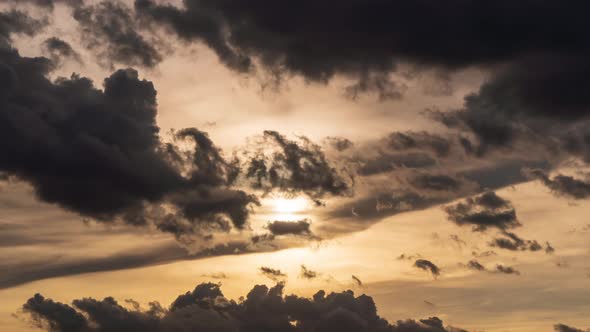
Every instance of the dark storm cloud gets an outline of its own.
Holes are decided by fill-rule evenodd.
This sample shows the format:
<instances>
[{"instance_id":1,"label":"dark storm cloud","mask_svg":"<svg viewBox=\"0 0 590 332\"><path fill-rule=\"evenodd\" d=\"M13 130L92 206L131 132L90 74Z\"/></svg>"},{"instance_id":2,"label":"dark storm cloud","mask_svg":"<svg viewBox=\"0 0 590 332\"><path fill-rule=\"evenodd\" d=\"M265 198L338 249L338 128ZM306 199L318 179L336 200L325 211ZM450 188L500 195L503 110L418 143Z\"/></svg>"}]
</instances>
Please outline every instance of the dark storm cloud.
<instances>
[{"instance_id":1,"label":"dark storm cloud","mask_svg":"<svg viewBox=\"0 0 590 332\"><path fill-rule=\"evenodd\" d=\"M520 272L514 268L512 267L499 264L495 266L497 267L496 268L495 271L498 273L520 275Z\"/></svg>"},{"instance_id":2,"label":"dark storm cloud","mask_svg":"<svg viewBox=\"0 0 590 332\"><path fill-rule=\"evenodd\" d=\"M440 113L435 117L449 127L469 132L475 136L477 142L473 147L477 154L482 155L492 148L512 149L518 141L543 147L553 154L567 153L579 156L588 161L590 156L590 150L588 144L588 117L590 109L590 99L586 92L590 84L590 66L586 60L588 48L586 43L583 49L571 50L562 54L534 54L525 56L497 69L488 81L481 86L478 92L465 97L464 106L459 111ZM572 35L564 35L562 43L572 39Z\"/></svg>"},{"instance_id":3,"label":"dark storm cloud","mask_svg":"<svg viewBox=\"0 0 590 332\"><path fill-rule=\"evenodd\" d=\"M93 51L101 64L108 67L112 67L116 64L128 66L139 66L153 68L164 59L157 47L157 41L147 39L139 33L139 26L136 22L134 10L118 0L106 0L95 5L83 6L76 6L73 15L75 19L80 25L83 43L89 50Z\"/></svg>"},{"instance_id":4,"label":"dark storm cloud","mask_svg":"<svg viewBox=\"0 0 590 332\"><path fill-rule=\"evenodd\" d=\"M431 273L434 278L436 278L440 275L440 271L439 267L430 261L425 259L419 259L415 261L414 266L415 267Z\"/></svg>"},{"instance_id":5,"label":"dark storm cloud","mask_svg":"<svg viewBox=\"0 0 590 332\"><path fill-rule=\"evenodd\" d=\"M285 235L299 235L308 236L312 234L310 228L311 224L308 219L304 219L297 221L274 221L270 223L266 226L270 233L276 236Z\"/></svg>"},{"instance_id":6,"label":"dark storm cloud","mask_svg":"<svg viewBox=\"0 0 590 332\"><path fill-rule=\"evenodd\" d=\"M351 194L352 180L345 179L335 167L331 165L326 156L320 147L303 136L299 142L290 140L276 131L265 131L263 137L263 145L274 151L270 155L264 151L257 152L248 159L246 174L247 178L254 180L253 187L267 191L278 190L290 194L302 193L314 199L322 198L327 195L342 196L347 196Z\"/></svg>"},{"instance_id":7,"label":"dark storm cloud","mask_svg":"<svg viewBox=\"0 0 590 332\"><path fill-rule=\"evenodd\" d=\"M582 180L569 176L559 174L550 179L549 175L545 172L537 169L529 169L524 171L529 177L539 180L553 192L556 194L575 199L584 199L590 197L590 182Z\"/></svg>"},{"instance_id":8,"label":"dark storm cloud","mask_svg":"<svg viewBox=\"0 0 590 332\"><path fill-rule=\"evenodd\" d=\"M3 49L9 47L10 43L11 34L16 33L21 33L29 36L33 36L46 26L47 22L44 20L36 19L31 17L25 13L17 10L10 10L12 11L0 12L0 47Z\"/></svg>"},{"instance_id":9,"label":"dark storm cloud","mask_svg":"<svg viewBox=\"0 0 590 332\"><path fill-rule=\"evenodd\" d=\"M450 69L476 65L491 65L505 62L531 54L587 55L590 48L590 42L584 32L590 26L584 14L590 7L585 1L576 1L566 6L557 1L537 1L531 0L515 2L507 0L489 2L451 1L442 6L429 1L352 1L344 5L337 1L298 1L287 4L270 4L262 0L243 2L232 0L184 0L182 7L158 4L152 0L135 0L135 6L140 13L154 22L164 25L184 40L203 42L216 52L221 61L232 68L244 71L250 70L256 63L268 69L302 76L310 81L327 82L338 73L356 79L358 86L376 89L379 93L388 95L395 83L386 75L395 71L397 63L406 61L426 68L433 67ZM540 82L526 91L543 92L538 86L545 84L547 75L541 75ZM537 66L530 64L518 71L534 73ZM557 68L558 61L552 60L550 69ZM555 27L548 28L547 21L555 22ZM552 102L551 95L539 96Z\"/></svg>"},{"instance_id":10,"label":"dark storm cloud","mask_svg":"<svg viewBox=\"0 0 590 332\"><path fill-rule=\"evenodd\" d=\"M199 228L210 226L227 230L231 225L241 229L247 221L250 204L257 204L257 199L253 196L230 188L239 169L234 161L226 161L205 134L195 129L187 129L177 132L176 139L184 144L193 144L195 149L186 151L174 144L164 144L160 139L156 118L157 109L156 90L151 82L141 79L134 69L118 70L104 80L103 90L96 89L89 79L76 75L51 81L47 77L53 68L51 61L41 57L33 58L23 57L8 45L2 45L0 52L0 148L4 153L0 161L0 171L32 184L39 199L106 223L120 219L135 225L155 224L160 229L176 234L198 232ZM4 34L6 43L11 32L33 33L35 25L21 12L0 13L0 34ZM176 209L172 212L161 208L163 203Z\"/></svg>"},{"instance_id":11,"label":"dark storm cloud","mask_svg":"<svg viewBox=\"0 0 590 332\"><path fill-rule=\"evenodd\" d=\"M263 266L259 268L260 272L265 276L270 279L274 281L278 281L287 278L287 276L285 273L281 272L281 270Z\"/></svg>"},{"instance_id":12,"label":"dark storm cloud","mask_svg":"<svg viewBox=\"0 0 590 332\"><path fill-rule=\"evenodd\" d=\"M52 37L45 40L43 44L44 49L48 53L50 58L54 63L58 64L62 63L67 59L71 59L77 61L78 63L82 63L82 59L79 53L75 51L69 43L59 38L55 37Z\"/></svg>"},{"instance_id":13,"label":"dark storm cloud","mask_svg":"<svg viewBox=\"0 0 590 332\"><path fill-rule=\"evenodd\" d=\"M517 227L521 225L517 219L515 210L510 202L502 198L493 192L490 191L473 198L468 198L464 201L456 204L444 207L449 219L460 226L467 225L472 225L474 231L484 231L490 227L494 227L503 230Z\"/></svg>"},{"instance_id":14,"label":"dark storm cloud","mask_svg":"<svg viewBox=\"0 0 590 332\"><path fill-rule=\"evenodd\" d=\"M311 298L305 298L294 295L283 296L283 283L270 288L262 285L255 286L240 302L224 298L219 285L209 283L199 285L191 292L181 295L167 308L153 301L146 310L133 306L128 308L120 304L111 296L100 301L92 298L77 299L70 305L54 301L37 294L23 305L23 310L31 319L32 323L49 332L97 332L104 331L113 332L134 331L157 332L171 331L242 332L267 331L301 332L306 331L345 332L447 332L464 330L450 327L446 328L441 320L435 317L419 320L401 320L392 325L377 314L377 308L372 298L366 295L356 296L350 290L338 293L327 294L323 291L319 291Z\"/></svg>"}]
</instances>

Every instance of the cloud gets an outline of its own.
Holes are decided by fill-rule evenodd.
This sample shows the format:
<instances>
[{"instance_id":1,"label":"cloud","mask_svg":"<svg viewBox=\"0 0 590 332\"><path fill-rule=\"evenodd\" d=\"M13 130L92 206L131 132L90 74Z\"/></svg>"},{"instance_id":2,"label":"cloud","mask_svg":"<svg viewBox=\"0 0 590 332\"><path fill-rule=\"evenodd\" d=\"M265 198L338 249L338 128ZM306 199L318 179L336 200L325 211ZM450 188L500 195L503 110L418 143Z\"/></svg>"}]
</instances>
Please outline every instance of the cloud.
<instances>
[{"instance_id":1,"label":"cloud","mask_svg":"<svg viewBox=\"0 0 590 332\"><path fill-rule=\"evenodd\" d=\"M49 56L54 63L59 64L63 63L66 59L70 59L82 64L82 59L79 53L75 51L69 43L57 37L52 37L45 40L43 44L44 49L49 55Z\"/></svg>"},{"instance_id":2,"label":"cloud","mask_svg":"<svg viewBox=\"0 0 590 332\"><path fill-rule=\"evenodd\" d=\"M285 235L297 235L308 236L312 234L310 228L311 224L308 219L304 219L297 221L274 221L267 224L267 228L271 234L276 236Z\"/></svg>"},{"instance_id":3,"label":"cloud","mask_svg":"<svg viewBox=\"0 0 590 332\"><path fill-rule=\"evenodd\" d=\"M512 267L499 264L495 266L497 267L496 268L495 271L499 273L509 274L520 275L520 272L514 268Z\"/></svg>"},{"instance_id":4,"label":"cloud","mask_svg":"<svg viewBox=\"0 0 590 332\"><path fill-rule=\"evenodd\" d=\"M33 18L28 15L24 12L16 10L12 10L10 11L0 12L0 46L4 52L9 50L3 50L10 48L10 39L12 34L19 33L24 34L29 36L33 36L42 30L47 25L47 21Z\"/></svg>"},{"instance_id":5,"label":"cloud","mask_svg":"<svg viewBox=\"0 0 590 332\"><path fill-rule=\"evenodd\" d=\"M54 8L56 3L63 3L67 5L74 6L78 6L82 4L83 4L83 0L0 0L0 3L4 2L5 3L11 3L18 4L27 3L41 7L52 9Z\"/></svg>"},{"instance_id":6,"label":"cloud","mask_svg":"<svg viewBox=\"0 0 590 332\"><path fill-rule=\"evenodd\" d=\"M464 201L456 204L444 207L449 219L460 226L467 225L472 225L474 231L482 232L490 227L494 227L503 230L517 227L521 225L518 221L515 210L510 202L502 198L493 192L489 191L474 198L468 198Z\"/></svg>"},{"instance_id":7,"label":"cloud","mask_svg":"<svg viewBox=\"0 0 590 332\"><path fill-rule=\"evenodd\" d=\"M352 275L352 279L353 281L357 286L361 287L363 286L363 282L358 277L354 275Z\"/></svg>"},{"instance_id":8,"label":"cloud","mask_svg":"<svg viewBox=\"0 0 590 332\"><path fill-rule=\"evenodd\" d=\"M418 189L426 190L443 191L455 191L459 189L462 185L461 181L453 177L447 175L433 174L420 174L409 180L411 184Z\"/></svg>"},{"instance_id":9,"label":"cloud","mask_svg":"<svg viewBox=\"0 0 590 332\"><path fill-rule=\"evenodd\" d=\"M408 150L429 150L434 153L438 157L445 157L449 155L452 147L452 142L448 139L439 135L429 133L424 131L418 132L409 131L407 132L394 132L389 135L387 142L388 145L391 149L403 151Z\"/></svg>"},{"instance_id":10,"label":"cloud","mask_svg":"<svg viewBox=\"0 0 590 332\"><path fill-rule=\"evenodd\" d=\"M340 152L342 152L354 146L354 143L350 140L346 138L342 137L327 137L326 140L331 147Z\"/></svg>"},{"instance_id":11,"label":"cloud","mask_svg":"<svg viewBox=\"0 0 590 332\"><path fill-rule=\"evenodd\" d=\"M300 277L304 279L314 279L318 277L318 272L308 269L305 265L301 265L301 268Z\"/></svg>"},{"instance_id":12,"label":"cloud","mask_svg":"<svg viewBox=\"0 0 590 332\"><path fill-rule=\"evenodd\" d=\"M122 2L114 0L104 0L95 5L83 6L76 6L73 15L81 28L82 39L84 46L94 53L99 63L111 69L115 64L121 64L127 66L140 66L148 68L152 68L156 66L163 60L163 56L158 49L158 44L153 38L149 40L138 32L140 24L137 25L134 10Z\"/></svg>"},{"instance_id":13,"label":"cloud","mask_svg":"<svg viewBox=\"0 0 590 332\"><path fill-rule=\"evenodd\" d=\"M476 260L471 260L465 265L470 269L480 271L486 271L486 268Z\"/></svg>"},{"instance_id":14,"label":"cloud","mask_svg":"<svg viewBox=\"0 0 590 332\"><path fill-rule=\"evenodd\" d=\"M372 158L361 161L362 165L358 170L359 175L368 176L383 173L390 172L396 169L409 168L427 168L435 165L436 160L429 155L424 153L420 153L416 152L412 153L394 153L380 152L378 155Z\"/></svg>"},{"instance_id":15,"label":"cloud","mask_svg":"<svg viewBox=\"0 0 590 332\"><path fill-rule=\"evenodd\" d=\"M490 245L490 246L515 251L519 250L524 251L528 250L534 252L542 250L544 248L535 240L525 240L521 238L516 234L508 231L503 231L501 234L504 236L499 238L494 238ZM551 253L553 249L547 242L546 253Z\"/></svg>"},{"instance_id":16,"label":"cloud","mask_svg":"<svg viewBox=\"0 0 590 332\"><path fill-rule=\"evenodd\" d=\"M434 278L437 278L440 274L440 268L436 265L430 261L425 259L419 259L415 261L414 266L415 267L431 273Z\"/></svg>"},{"instance_id":17,"label":"cloud","mask_svg":"<svg viewBox=\"0 0 590 332\"><path fill-rule=\"evenodd\" d=\"M111 297L100 300L90 298L76 299L70 305L54 301L38 294L29 299L23 306L23 310L34 324L46 331L58 332L139 331L161 332L166 331L196 331L217 332L226 331L243 332L275 330L297 332L301 331L350 332L364 331L369 332L441 332L462 331L452 327L445 328L441 319L435 317L419 320L401 320L393 324L378 316L376 306L372 298L366 295L357 296L350 290L338 293L327 294L323 291L319 291L311 298L305 298L294 295L283 296L283 284L278 284L271 288L258 284L239 302L225 298L218 284L205 283L199 285L192 291L181 295L167 308L156 302L150 303L149 308L143 310L137 304L131 308L124 306Z\"/></svg>"},{"instance_id":18,"label":"cloud","mask_svg":"<svg viewBox=\"0 0 590 332\"><path fill-rule=\"evenodd\" d=\"M254 155L248 157L246 173L246 177L254 180L253 187L267 191L277 190L290 194L303 193L313 199L319 199L327 195L342 196L347 196L351 194L351 181L347 181L330 163L320 147L303 136L299 142L290 140L276 131L265 131L262 140L263 150L251 153ZM268 149L272 150L270 154Z\"/></svg>"},{"instance_id":19,"label":"cloud","mask_svg":"<svg viewBox=\"0 0 590 332\"><path fill-rule=\"evenodd\" d=\"M557 324L555 325L554 326L554 330L557 332L584 332L583 330L568 326L568 325L561 324Z\"/></svg>"},{"instance_id":20,"label":"cloud","mask_svg":"<svg viewBox=\"0 0 590 332\"><path fill-rule=\"evenodd\" d=\"M539 180L553 192L556 194L575 199L584 199L590 197L590 183L586 181L577 179L573 177L559 174L551 178L543 170L535 169L527 169L523 172L530 177Z\"/></svg>"},{"instance_id":21,"label":"cloud","mask_svg":"<svg viewBox=\"0 0 590 332\"><path fill-rule=\"evenodd\" d=\"M248 72L257 66L286 75L299 75L309 81L326 82L339 75L354 79L353 92L373 91L382 96L398 96L398 83L389 75L398 71L399 63L410 63L420 68L434 68L450 70L476 65L491 67L531 55L558 58L549 60L549 67L523 60L505 72L514 74L501 81L515 81L517 100L530 101L540 96L539 104L565 100L568 93L576 100L584 99L578 92L584 90L585 73L572 70L575 66L567 65L561 70L559 65L569 58L576 58L580 68L586 68L581 61L588 52L588 40L581 32L589 25L583 14L589 6L581 1L566 7L555 1L544 2L528 1L516 4L506 0L491 3L451 2L442 7L425 1L408 3L401 1L377 2L353 1L344 6L335 0L318 3L311 0L293 2L287 5L269 4L261 0L244 4L229 0L216 1L186 0L182 8L150 0L135 0L135 6L138 12L156 24L163 25L183 40L204 43L216 53L222 63L233 69ZM562 79L556 81L554 91L547 89L551 78L562 78L551 73L561 71L579 79L581 83L575 93L560 89L570 81ZM557 28L547 31L546 22L549 17L560 23ZM532 73L544 72L536 82ZM427 22L433 29L426 29L423 22ZM553 97L564 91L562 99ZM506 25L518 28L506 29ZM520 74L527 74L528 80Z\"/></svg>"},{"instance_id":22,"label":"cloud","mask_svg":"<svg viewBox=\"0 0 590 332\"><path fill-rule=\"evenodd\" d=\"M152 82L140 79L138 71L131 69L118 70L104 80L102 91L96 88L90 79L77 75L52 81L47 78L53 68L51 61L41 57L34 58L22 57L17 50L7 46L0 49L0 85L0 147L7 156L0 161L0 170L32 185L38 198L97 221L108 222L122 221L137 226L153 225L180 238L185 234L199 234L208 229L227 231L230 227L243 228L250 214L249 206L259 204L256 197L231 187L239 171L236 162L224 159L221 152L205 133L193 128L176 131L174 143L163 143L156 123L157 107L157 92ZM0 34L5 33L6 43L12 31L34 32L30 19L19 12L0 13ZM192 144L195 148L183 148Z\"/></svg>"},{"instance_id":23,"label":"cloud","mask_svg":"<svg viewBox=\"0 0 590 332\"><path fill-rule=\"evenodd\" d=\"M268 278L274 281L284 280L287 276L285 273L281 272L281 270L263 266L259 269L262 274Z\"/></svg>"}]
</instances>

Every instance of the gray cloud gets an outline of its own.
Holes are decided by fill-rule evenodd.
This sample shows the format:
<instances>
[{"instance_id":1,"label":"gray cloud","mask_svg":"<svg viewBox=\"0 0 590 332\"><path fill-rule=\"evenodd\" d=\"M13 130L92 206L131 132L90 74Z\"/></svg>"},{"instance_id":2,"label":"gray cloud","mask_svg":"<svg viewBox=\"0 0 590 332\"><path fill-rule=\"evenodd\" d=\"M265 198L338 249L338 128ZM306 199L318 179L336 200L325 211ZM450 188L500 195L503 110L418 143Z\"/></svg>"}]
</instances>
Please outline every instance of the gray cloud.
<instances>
[{"instance_id":1,"label":"gray cloud","mask_svg":"<svg viewBox=\"0 0 590 332\"><path fill-rule=\"evenodd\" d=\"M419 259L415 261L414 266L415 267L417 268L431 273L434 278L437 278L440 274L440 268L436 265L430 261L425 259Z\"/></svg>"},{"instance_id":2,"label":"gray cloud","mask_svg":"<svg viewBox=\"0 0 590 332\"><path fill-rule=\"evenodd\" d=\"M163 56L158 49L157 41L148 39L138 32L140 26L136 21L134 11L122 2L115 0L104 0L94 5L76 6L74 11L73 16L80 26L85 47L94 52L100 64L110 68L117 64L128 66L139 66L153 68L163 60Z\"/></svg>"},{"instance_id":3,"label":"gray cloud","mask_svg":"<svg viewBox=\"0 0 590 332\"><path fill-rule=\"evenodd\" d=\"M484 231L490 227L494 227L503 230L517 227L521 225L518 221L515 210L510 202L502 198L493 192L489 191L474 198L468 198L464 201L444 208L448 215L448 219L460 226L467 225L472 225L474 231Z\"/></svg>"},{"instance_id":4,"label":"gray cloud","mask_svg":"<svg viewBox=\"0 0 590 332\"><path fill-rule=\"evenodd\" d=\"M254 179L252 186L266 191L277 190L290 194L303 193L314 199L318 199L327 195L346 196L351 194L352 180L347 181L335 167L331 165L321 148L304 137L298 142L290 140L276 131L264 131L263 145L275 150L270 156L263 151L255 152L248 158L246 174L247 178Z\"/></svg>"},{"instance_id":5,"label":"gray cloud","mask_svg":"<svg viewBox=\"0 0 590 332\"><path fill-rule=\"evenodd\" d=\"M311 298L305 298L294 295L283 296L284 285L280 283L271 288L261 285L254 286L243 301L238 302L225 298L218 284L205 283L198 285L193 291L180 295L167 309L155 301L149 304L149 309L143 310L137 305L130 309L120 304L112 296L101 300L90 298L76 299L70 305L54 301L39 294L32 297L23 306L23 310L34 324L47 331L57 332L142 331L152 332L175 331L206 331L211 332L230 331L237 332L274 331L300 332L304 331L347 332L440 332L465 331L457 328L445 328L442 321L436 317L419 320L400 320L393 325L377 315L377 308L372 298L366 295L356 297L352 291L327 294L323 291L319 291Z\"/></svg>"}]
</instances>

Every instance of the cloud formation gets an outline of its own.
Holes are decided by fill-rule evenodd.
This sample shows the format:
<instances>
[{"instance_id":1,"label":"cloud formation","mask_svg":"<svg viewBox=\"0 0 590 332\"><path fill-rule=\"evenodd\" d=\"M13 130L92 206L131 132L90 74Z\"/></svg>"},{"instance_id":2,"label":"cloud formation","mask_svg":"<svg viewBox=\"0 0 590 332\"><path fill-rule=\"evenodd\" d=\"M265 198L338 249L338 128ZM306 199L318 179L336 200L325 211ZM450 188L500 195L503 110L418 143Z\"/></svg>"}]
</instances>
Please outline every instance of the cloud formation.
<instances>
[{"instance_id":1,"label":"cloud formation","mask_svg":"<svg viewBox=\"0 0 590 332\"><path fill-rule=\"evenodd\" d=\"M22 13L14 11L0 14L0 33L6 38L0 48L0 147L7 157L0 159L0 171L30 183L41 200L55 204L86 217L105 222L121 220L134 225L154 225L161 230L179 235L201 232L202 227L225 230L231 227L242 228L247 222L250 205L259 203L255 196L230 188L239 169L233 161L226 161L205 133L193 128L178 131L174 138L183 144L163 143L156 122L157 107L156 90L151 82L139 78L139 73L132 69L118 70L104 80L102 91L96 88L90 79L77 75L52 81L47 77L53 69L52 61L43 57L31 58L22 56L9 45L11 32L33 33L43 26ZM180 146L194 145L191 151ZM164 204L174 209L163 209Z\"/></svg>"},{"instance_id":2,"label":"cloud formation","mask_svg":"<svg viewBox=\"0 0 590 332\"><path fill-rule=\"evenodd\" d=\"M436 317L419 320L401 320L393 324L380 317L377 313L377 308L372 298L366 295L355 296L352 290L327 294L323 291L319 291L311 298L305 298L294 295L283 296L284 285L280 283L271 288L263 285L255 285L245 298L238 302L225 298L218 284L207 283L199 285L192 291L179 296L169 307L165 307L156 302L150 303L148 309L142 309L136 302L130 309L110 296L100 301L92 298L75 299L71 305L57 302L38 294L29 299L22 308L35 325L48 332L93 332L106 331L110 332L129 331L161 332L168 331L203 331L214 332L229 331L238 332L271 331L301 332L305 331L346 332L448 332L465 330L444 326L443 321Z\"/></svg>"},{"instance_id":3,"label":"cloud formation","mask_svg":"<svg viewBox=\"0 0 590 332\"><path fill-rule=\"evenodd\" d=\"M430 261L425 259L417 259L414 263L414 267L431 273L434 278L437 278L440 274L440 268L436 265Z\"/></svg>"},{"instance_id":4,"label":"cloud formation","mask_svg":"<svg viewBox=\"0 0 590 332\"><path fill-rule=\"evenodd\" d=\"M449 219L460 226L469 225L473 225L473 231L482 232L492 227L504 230L517 227L521 225L517 219L516 212L514 208L510 202L500 197L494 192L489 191L473 198L468 198L462 202L452 205L444 207Z\"/></svg>"},{"instance_id":5,"label":"cloud formation","mask_svg":"<svg viewBox=\"0 0 590 332\"><path fill-rule=\"evenodd\" d=\"M315 144L305 137L301 137L299 142L290 140L283 135L275 131L265 131L262 138L262 149L254 152L248 158L246 172L246 177L253 180L252 187L268 191L276 190L292 195L302 193L313 199L320 199L327 195L340 196L346 196L351 194L352 180L345 179L336 168L332 166L319 145Z\"/></svg>"},{"instance_id":6,"label":"cloud formation","mask_svg":"<svg viewBox=\"0 0 590 332\"><path fill-rule=\"evenodd\" d=\"M134 11L122 2L114 0L104 0L94 5L83 5L75 6L73 16L80 26L83 39L84 46L94 53L98 61L104 66L111 68L116 64L128 66L139 66L149 68L153 68L163 60L163 56L158 49L158 43L154 38L148 39L138 32L141 25L137 23Z\"/></svg>"},{"instance_id":7,"label":"cloud formation","mask_svg":"<svg viewBox=\"0 0 590 332\"><path fill-rule=\"evenodd\" d=\"M514 83L517 106L533 100L532 106L571 99L584 100L578 92L583 90L585 73L572 68L585 69L581 61L588 52L588 41L582 32L589 24L582 13L589 9L585 2L577 1L566 7L553 0L547 2L527 1L516 3L506 0L490 3L454 1L441 6L425 1L407 3L402 1L377 2L353 1L344 6L336 1L317 2L306 0L283 4L269 4L261 0L246 4L230 0L184 0L182 7L158 3L153 0L135 0L135 7L139 13L158 25L163 25L183 40L204 43L216 53L222 63L233 69L244 72L251 71L256 66L289 75L299 75L310 81L326 82L338 75L349 77L357 82L350 87L353 92L373 91L384 97L399 97L400 85L389 76L397 71L400 63L410 63L419 67L451 70L476 65L497 66L519 60L510 69L493 81ZM558 82L557 88L565 86L567 76L581 79L580 89L569 92L562 89L547 89L549 81ZM495 88L498 84L491 82L492 96L501 96L502 89ZM546 23L549 19L559 23L557 28L548 30ZM534 81L533 73L546 72ZM580 109L570 100L571 109ZM540 97L539 102L534 102L536 96ZM554 97L563 92L562 97ZM576 98L566 98L567 94Z\"/></svg>"}]
</instances>

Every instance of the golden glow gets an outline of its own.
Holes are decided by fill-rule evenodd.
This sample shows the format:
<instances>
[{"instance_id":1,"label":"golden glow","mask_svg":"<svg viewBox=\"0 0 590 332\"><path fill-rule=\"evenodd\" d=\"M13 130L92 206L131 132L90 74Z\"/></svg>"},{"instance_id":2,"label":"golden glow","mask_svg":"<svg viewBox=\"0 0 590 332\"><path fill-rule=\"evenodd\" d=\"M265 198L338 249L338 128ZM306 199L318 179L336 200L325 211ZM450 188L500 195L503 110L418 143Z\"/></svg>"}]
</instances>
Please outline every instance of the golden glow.
<instances>
[{"instance_id":1,"label":"golden glow","mask_svg":"<svg viewBox=\"0 0 590 332\"><path fill-rule=\"evenodd\" d=\"M299 213L304 211L308 208L308 204L307 200L301 197L300 197L290 199L288 198L277 198L272 201L273 207L274 212L282 214L292 214Z\"/></svg>"}]
</instances>

